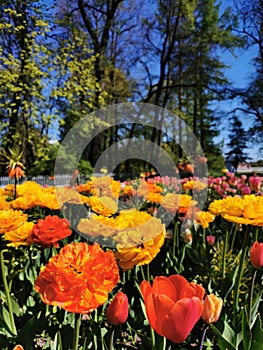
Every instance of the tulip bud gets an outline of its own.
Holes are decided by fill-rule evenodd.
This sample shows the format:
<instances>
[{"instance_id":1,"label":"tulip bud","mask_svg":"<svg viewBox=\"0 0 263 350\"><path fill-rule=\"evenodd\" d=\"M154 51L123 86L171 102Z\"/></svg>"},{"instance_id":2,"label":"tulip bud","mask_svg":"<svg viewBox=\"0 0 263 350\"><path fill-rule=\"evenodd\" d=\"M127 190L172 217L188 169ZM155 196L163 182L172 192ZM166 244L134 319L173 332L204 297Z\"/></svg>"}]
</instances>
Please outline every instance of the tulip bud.
<instances>
[{"instance_id":1,"label":"tulip bud","mask_svg":"<svg viewBox=\"0 0 263 350\"><path fill-rule=\"evenodd\" d=\"M109 305L106 311L106 316L110 323L117 325L125 323L127 319L128 315L128 299L127 295L122 292L117 293L117 294Z\"/></svg>"},{"instance_id":2,"label":"tulip bud","mask_svg":"<svg viewBox=\"0 0 263 350\"><path fill-rule=\"evenodd\" d=\"M206 238L207 244L212 246L215 242L215 239L216 237L212 235L208 235Z\"/></svg>"},{"instance_id":3,"label":"tulip bud","mask_svg":"<svg viewBox=\"0 0 263 350\"><path fill-rule=\"evenodd\" d=\"M263 267L263 243L259 243L256 241L254 243L250 252L250 261L254 268L259 268Z\"/></svg>"},{"instance_id":4,"label":"tulip bud","mask_svg":"<svg viewBox=\"0 0 263 350\"><path fill-rule=\"evenodd\" d=\"M207 323L213 323L217 322L221 312L223 304L223 300L222 299L217 297L213 294L209 294L211 295L207 295L204 301L203 308L202 319Z\"/></svg>"},{"instance_id":5,"label":"tulip bud","mask_svg":"<svg viewBox=\"0 0 263 350\"><path fill-rule=\"evenodd\" d=\"M24 350L24 349L21 345L17 345L12 349L15 350Z\"/></svg>"}]
</instances>

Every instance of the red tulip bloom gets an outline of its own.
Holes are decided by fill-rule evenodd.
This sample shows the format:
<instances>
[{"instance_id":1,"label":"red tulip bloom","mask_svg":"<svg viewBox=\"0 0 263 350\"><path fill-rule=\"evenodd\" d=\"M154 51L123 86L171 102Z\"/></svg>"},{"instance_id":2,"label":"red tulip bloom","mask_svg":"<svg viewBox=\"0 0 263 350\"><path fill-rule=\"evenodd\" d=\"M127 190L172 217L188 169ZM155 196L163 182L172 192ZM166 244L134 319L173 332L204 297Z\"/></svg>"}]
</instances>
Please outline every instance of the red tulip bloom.
<instances>
[{"instance_id":1,"label":"red tulip bloom","mask_svg":"<svg viewBox=\"0 0 263 350\"><path fill-rule=\"evenodd\" d=\"M260 243L256 241L254 243L250 252L250 259L251 263L255 268L259 268L263 267L263 243Z\"/></svg>"},{"instance_id":2,"label":"red tulip bloom","mask_svg":"<svg viewBox=\"0 0 263 350\"><path fill-rule=\"evenodd\" d=\"M119 292L112 301L109 305L106 311L106 316L110 323L117 325L125 323L127 319L128 315L128 299L127 295L122 292Z\"/></svg>"},{"instance_id":3,"label":"red tulip bloom","mask_svg":"<svg viewBox=\"0 0 263 350\"><path fill-rule=\"evenodd\" d=\"M202 299L203 299L205 292L204 288L192 282L189 283L185 278L179 275L173 275L169 277L160 276L155 278L152 287L148 281L143 281L140 286L141 292L143 296L148 320L152 328L159 334L165 337L175 343L182 343L187 337L196 323L202 315L203 309Z\"/></svg>"}]
</instances>

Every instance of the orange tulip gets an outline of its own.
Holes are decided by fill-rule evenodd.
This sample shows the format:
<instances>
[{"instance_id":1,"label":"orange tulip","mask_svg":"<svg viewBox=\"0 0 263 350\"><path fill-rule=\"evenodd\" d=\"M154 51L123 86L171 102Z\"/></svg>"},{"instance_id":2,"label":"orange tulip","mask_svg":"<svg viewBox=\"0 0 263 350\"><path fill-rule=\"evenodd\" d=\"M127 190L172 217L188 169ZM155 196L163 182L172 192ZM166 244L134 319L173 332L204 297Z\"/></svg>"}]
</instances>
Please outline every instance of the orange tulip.
<instances>
[{"instance_id":1,"label":"orange tulip","mask_svg":"<svg viewBox=\"0 0 263 350\"><path fill-rule=\"evenodd\" d=\"M189 283L185 278L179 275L173 275L169 277L160 276L155 278L152 287L148 281L143 281L140 286L146 308L146 312L148 320L152 328L159 334L165 337L175 343L182 343L187 337L196 323L202 315L203 309L202 299L203 299L205 291L203 287L192 282Z\"/></svg>"},{"instance_id":2,"label":"orange tulip","mask_svg":"<svg viewBox=\"0 0 263 350\"><path fill-rule=\"evenodd\" d=\"M112 301L109 305L106 311L106 316L110 323L117 325L125 323L127 319L128 315L128 299L127 295L122 292L119 292Z\"/></svg>"},{"instance_id":3,"label":"orange tulip","mask_svg":"<svg viewBox=\"0 0 263 350\"><path fill-rule=\"evenodd\" d=\"M263 267L263 243L260 243L256 241L254 243L250 252L250 261L254 268L259 268Z\"/></svg>"},{"instance_id":4,"label":"orange tulip","mask_svg":"<svg viewBox=\"0 0 263 350\"><path fill-rule=\"evenodd\" d=\"M221 312L223 304L223 300L222 299L217 297L213 294L209 294L211 295L207 295L204 301L203 307L203 311L202 318L206 323L213 323L217 322Z\"/></svg>"},{"instance_id":5,"label":"orange tulip","mask_svg":"<svg viewBox=\"0 0 263 350\"><path fill-rule=\"evenodd\" d=\"M21 345L17 345L12 349L15 350L24 350L24 349Z\"/></svg>"}]
</instances>

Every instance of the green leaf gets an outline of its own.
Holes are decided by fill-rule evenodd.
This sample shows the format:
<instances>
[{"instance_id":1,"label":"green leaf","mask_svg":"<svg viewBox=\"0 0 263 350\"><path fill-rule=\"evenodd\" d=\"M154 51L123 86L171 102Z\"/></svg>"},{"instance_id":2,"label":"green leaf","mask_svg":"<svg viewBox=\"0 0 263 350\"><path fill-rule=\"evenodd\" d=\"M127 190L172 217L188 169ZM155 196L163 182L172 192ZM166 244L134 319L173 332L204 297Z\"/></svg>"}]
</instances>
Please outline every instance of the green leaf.
<instances>
[{"instance_id":1,"label":"green leaf","mask_svg":"<svg viewBox=\"0 0 263 350\"><path fill-rule=\"evenodd\" d=\"M1 303L0 305L0 328L3 328L8 333L4 332L10 337L14 335L13 334L11 330L12 329L11 326L10 320L9 313Z\"/></svg>"},{"instance_id":2,"label":"green leaf","mask_svg":"<svg viewBox=\"0 0 263 350\"><path fill-rule=\"evenodd\" d=\"M43 330L47 329L48 325L47 320L46 318L41 318L31 317L25 324L21 330L19 334L18 341L19 344L23 345L23 346L25 350L29 350L33 349L35 335L37 332L41 334Z\"/></svg>"},{"instance_id":3,"label":"green leaf","mask_svg":"<svg viewBox=\"0 0 263 350\"><path fill-rule=\"evenodd\" d=\"M244 349L249 350L250 350L252 338L249 322L248 324L248 316L245 308L244 310L243 308L242 313L242 331L243 345Z\"/></svg>"},{"instance_id":4,"label":"green leaf","mask_svg":"<svg viewBox=\"0 0 263 350\"><path fill-rule=\"evenodd\" d=\"M214 333L218 336L218 340L217 344L221 350L227 350L225 349L232 350L237 350L236 345L235 347L236 341L236 336L232 328L228 325L226 321L222 321L220 329L219 329L213 325L211 325L211 328Z\"/></svg>"},{"instance_id":5,"label":"green leaf","mask_svg":"<svg viewBox=\"0 0 263 350\"><path fill-rule=\"evenodd\" d=\"M251 313L251 318L252 324L257 316L259 306L261 301L262 293L261 291L254 299L253 302Z\"/></svg>"},{"instance_id":6,"label":"green leaf","mask_svg":"<svg viewBox=\"0 0 263 350\"><path fill-rule=\"evenodd\" d=\"M55 336L54 341L51 347L51 350L63 350L62 340L60 332L58 331Z\"/></svg>"},{"instance_id":7,"label":"green leaf","mask_svg":"<svg viewBox=\"0 0 263 350\"><path fill-rule=\"evenodd\" d=\"M262 322L260 316L260 314L258 314L252 329L252 341L250 350L262 350L263 346L262 347L263 341L263 335Z\"/></svg>"}]
</instances>

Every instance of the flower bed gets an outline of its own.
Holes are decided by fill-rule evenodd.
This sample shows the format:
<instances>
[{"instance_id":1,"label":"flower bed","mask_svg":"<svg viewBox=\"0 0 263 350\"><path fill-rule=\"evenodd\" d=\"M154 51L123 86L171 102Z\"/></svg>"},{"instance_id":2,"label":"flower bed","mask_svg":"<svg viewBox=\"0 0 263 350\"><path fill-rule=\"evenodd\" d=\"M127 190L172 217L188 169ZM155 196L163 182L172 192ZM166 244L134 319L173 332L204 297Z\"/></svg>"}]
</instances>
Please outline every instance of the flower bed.
<instances>
[{"instance_id":1,"label":"flower bed","mask_svg":"<svg viewBox=\"0 0 263 350\"><path fill-rule=\"evenodd\" d=\"M0 334L1 349L151 349L236 349L257 350L262 349L263 339L262 323L263 315L262 290L263 246L263 211L262 178L256 176L246 177L227 173L221 177L204 179L188 178L153 177L121 182L106 176L91 179L82 185L74 184L70 187L43 187L32 180L16 186L8 185L1 190L0 205L1 261L2 281L1 285Z\"/></svg>"}]
</instances>

